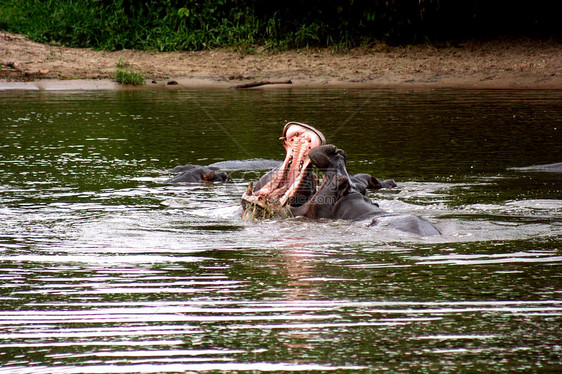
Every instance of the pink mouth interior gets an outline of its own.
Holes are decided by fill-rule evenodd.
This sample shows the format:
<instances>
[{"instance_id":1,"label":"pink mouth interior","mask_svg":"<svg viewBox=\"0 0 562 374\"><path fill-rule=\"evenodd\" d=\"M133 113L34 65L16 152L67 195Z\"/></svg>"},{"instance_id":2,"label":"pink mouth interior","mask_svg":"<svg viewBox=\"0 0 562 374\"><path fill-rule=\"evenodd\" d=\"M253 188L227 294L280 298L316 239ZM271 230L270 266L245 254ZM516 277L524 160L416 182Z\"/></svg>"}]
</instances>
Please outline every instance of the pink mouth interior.
<instances>
[{"instance_id":1,"label":"pink mouth interior","mask_svg":"<svg viewBox=\"0 0 562 374\"><path fill-rule=\"evenodd\" d=\"M271 202L276 202L281 206L286 205L289 200L297 191L305 176L304 172L310 163L308 155L310 150L322 144L322 140L316 132L305 127L295 124L291 124L286 130L283 144L286 150L286 156L283 163L272 177L269 182L258 191L253 192L249 197L247 193L242 198L248 201L265 200Z\"/></svg>"}]
</instances>

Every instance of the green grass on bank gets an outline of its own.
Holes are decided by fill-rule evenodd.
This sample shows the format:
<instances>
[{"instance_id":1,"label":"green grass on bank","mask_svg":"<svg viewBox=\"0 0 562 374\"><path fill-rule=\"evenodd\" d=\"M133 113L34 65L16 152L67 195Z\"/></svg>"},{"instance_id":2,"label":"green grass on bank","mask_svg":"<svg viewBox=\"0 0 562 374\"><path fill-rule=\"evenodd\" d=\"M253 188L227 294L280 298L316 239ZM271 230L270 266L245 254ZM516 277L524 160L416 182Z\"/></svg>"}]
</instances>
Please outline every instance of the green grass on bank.
<instances>
[{"instance_id":1,"label":"green grass on bank","mask_svg":"<svg viewBox=\"0 0 562 374\"><path fill-rule=\"evenodd\" d=\"M395 0L286 0L282 3L268 0L0 0L0 30L28 35L33 40L45 43L56 43L72 47L88 47L107 50L138 49L162 51L210 49L224 47L250 52L257 48L274 51L311 46L329 47L340 51L377 40L392 43L412 43L438 39L447 40L504 34L518 36L533 34L561 35L557 15L550 0L537 0L520 7L512 7L504 2L483 2L479 0L454 1L432 0L417 1Z\"/></svg>"},{"instance_id":2,"label":"green grass on bank","mask_svg":"<svg viewBox=\"0 0 562 374\"><path fill-rule=\"evenodd\" d=\"M122 84L135 85L144 85L145 77L143 73L135 70L130 65L126 63L121 59L116 65L114 76L115 74L115 79L118 83Z\"/></svg>"}]
</instances>

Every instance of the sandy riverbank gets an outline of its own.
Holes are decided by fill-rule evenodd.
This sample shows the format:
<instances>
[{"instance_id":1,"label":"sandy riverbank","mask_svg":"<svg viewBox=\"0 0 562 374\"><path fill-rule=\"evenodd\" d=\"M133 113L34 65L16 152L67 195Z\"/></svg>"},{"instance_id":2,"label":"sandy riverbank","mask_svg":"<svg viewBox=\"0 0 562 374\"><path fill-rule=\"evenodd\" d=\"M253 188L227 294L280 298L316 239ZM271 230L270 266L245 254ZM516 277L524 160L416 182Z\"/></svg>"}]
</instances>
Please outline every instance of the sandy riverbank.
<instances>
[{"instance_id":1,"label":"sandy riverbank","mask_svg":"<svg viewBox=\"0 0 562 374\"><path fill-rule=\"evenodd\" d=\"M251 54L243 54L227 50L164 53L126 50L111 52L34 43L24 36L0 32L0 88L45 89L113 89L121 87L112 80L117 62L121 59L146 75L146 87L174 87L167 82L174 81L180 83L175 87L227 87L257 81L291 80L294 87L342 86L365 87L531 88L562 89L562 43L555 40L517 39L460 42L454 45L421 45L394 47L381 44L368 48L357 48L344 53L335 53L326 49L304 49L272 54L261 51Z\"/></svg>"}]
</instances>

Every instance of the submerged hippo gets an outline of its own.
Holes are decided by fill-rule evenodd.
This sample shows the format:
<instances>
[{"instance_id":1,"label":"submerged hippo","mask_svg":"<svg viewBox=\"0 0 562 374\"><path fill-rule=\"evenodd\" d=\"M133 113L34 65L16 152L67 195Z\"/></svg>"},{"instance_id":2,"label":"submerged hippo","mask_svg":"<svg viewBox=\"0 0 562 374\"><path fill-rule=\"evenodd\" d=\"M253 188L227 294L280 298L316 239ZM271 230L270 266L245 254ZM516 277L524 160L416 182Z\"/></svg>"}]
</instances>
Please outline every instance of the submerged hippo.
<instances>
[{"instance_id":1,"label":"submerged hippo","mask_svg":"<svg viewBox=\"0 0 562 374\"><path fill-rule=\"evenodd\" d=\"M219 171L217 167L210 167L190 164L190 165L179 166L169 171L179 173L178 175L165 181L165 183L195 183L204 181L207 182L223 182L227 180L228 176L225 172Z\"/></svg>"},{"instance_id":2,"label":"submerged hippo","mask_svg":"<svg viewBox=\"0 0 562 374\"><path fill-rule=\"evenodd\" d=\"M326 141L321 132L306 124L291 122L285 125L281 139L286 150L286 158L281 166L263 176L255 185L251 184L242 196L243 218L250 219L303 216L313 219L326 218L369 222L369 226L385 226L422 236L439 235L439 231L428 220L412 215L395 215L385 212L364 195L365 189L371 186L380 188L381 182L366 175L350 176L345 165L346 153L333 145L326 145ZM322 174L322 184L318 187L317 178L311 169L314 164ZM390 187L396 184L391 180L383 182Z\"/></svg>"},{"instance_id":3,"label":"submerged hippo","mask_svg":"<svg viewBox=\"0 0 562 374\"><path fill-rule=\"evenodd\" d=\"M393 188L398 186L393 179L383 180L382 181L368 174L364 173L354 174L349 174L352 183L357 191L364 195L366 194L367 189L373 190L385 188Z\"/></svg>"},{"instance_id":4,"label":"submerged hippo","mask_svg":"<svg viewBox=\"0 0 562 374\"><path fill-rule=\"evenodd\" d=\"M302 216L310 218L326 218L359 221L367 221L369 226L383 225L422 236L440 235L439 231L428 221L420 217L412 215L400 215L390 214L386 212L359 191L347 171L345 163L347 154L333 145L323 145L311 150L308 155L311 161L322 173L322 183L315 195L300 207L289 207L294 216Z\"/></svg>"},{"instance_id":5,"label":"submerged hippo","mask_svg":"<svg viewBox=\"0 0 562 374\"><path fill-rule=\"evenodd\" d=\"M178 166L167 171L178 174L173 177L168 179L163 183L175 184L179 184L205 182L226 182L228 179L227 171L252 170L268 170L279 166L282 162L277 160L254 158L255 159L223 161L217 162L206 166L191 164Z\"/></svg>"},{"instance_id":6,"label":"submerged hippo","mask_svg":"<svg viewBox=\"0 0 562 374\"><path fill-rule=\"evenodd\" d=\"M518 167L508 168L508 170L518 171L523 172L545 172L558 173L562 173L562 161L557 163L545 164L528 166L526 167Z\"/></svg>"}]
</instances>

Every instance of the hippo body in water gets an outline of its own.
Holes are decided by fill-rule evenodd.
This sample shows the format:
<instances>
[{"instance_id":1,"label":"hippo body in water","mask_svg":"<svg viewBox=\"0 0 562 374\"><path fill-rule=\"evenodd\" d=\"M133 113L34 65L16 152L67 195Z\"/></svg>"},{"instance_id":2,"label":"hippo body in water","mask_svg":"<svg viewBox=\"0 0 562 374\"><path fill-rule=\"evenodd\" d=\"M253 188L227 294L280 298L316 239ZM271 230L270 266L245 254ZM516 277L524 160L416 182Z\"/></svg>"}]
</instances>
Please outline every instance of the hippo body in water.
<instances>
[{"instance_id":1,"label":"hippo body in water","mask_svg":"<svg viewBox=\"0 0 562 374\"><path fill-rule=\"evenodd\" d=\"M522 172L545 172L558 173L562 173L562 162L558 162L560 163L543 164L524 167L516 167L510 168L507 170L510 170Z\"/></svg>"},{"instance_id":2,"label":"hippo body in water","mask_svg":"<svg viewBox=\"0 0 562 374\"><path fill-rule=\"evenodd\" d=\"M195 165L185 165L180 167L177 167L171 170L179 173L178 175L165 181L165 183L173 184L180 183L196 183L204 181L207 182L222 182L226 181L228 177L226 173L218 170L218 168Z\"/></svg>"},{"instance_id":3,"label":"hippo body in water","mask_svg":"<svg viewBox=\"0 0 562 374\"><path fill-rule=\"evenodd\" d=\"M364 195L368 186L378 186L384 184L368 175L350 176L346 167L346 153L333 145L327 145L324 136L311 126L300 123L290 122L284 128L282 138L286 152L286 158L281 166L262 177L255 185L251 184L242 197L243 218L252 219L282 217L306 217L312 219L339 219L355 221L367 221L369 226L383 226L423 236L440 235L439 231L428 221L415 215L395 215L384 211ZM318 187L318 180L312 172L313 164L322 172L322 183ZM390 187L396 184L390 180L383 183Z\"/></svg>"}]
</instances>

